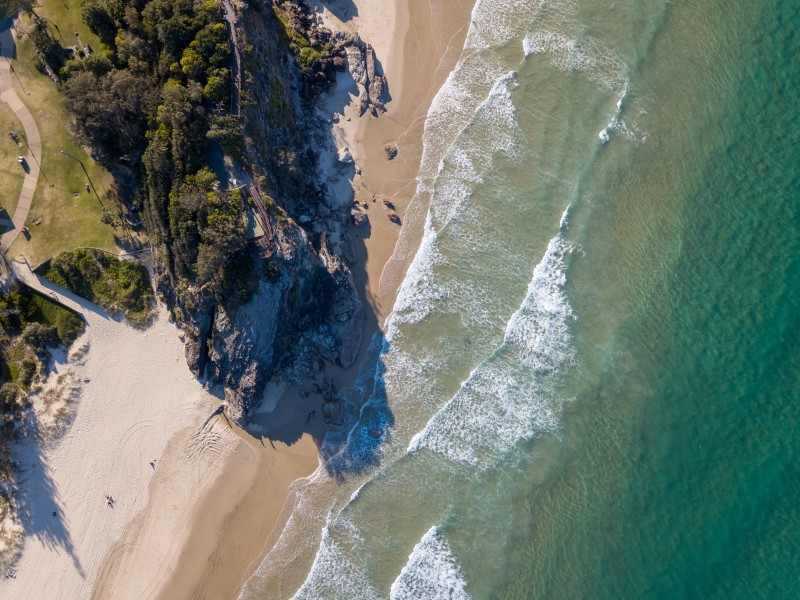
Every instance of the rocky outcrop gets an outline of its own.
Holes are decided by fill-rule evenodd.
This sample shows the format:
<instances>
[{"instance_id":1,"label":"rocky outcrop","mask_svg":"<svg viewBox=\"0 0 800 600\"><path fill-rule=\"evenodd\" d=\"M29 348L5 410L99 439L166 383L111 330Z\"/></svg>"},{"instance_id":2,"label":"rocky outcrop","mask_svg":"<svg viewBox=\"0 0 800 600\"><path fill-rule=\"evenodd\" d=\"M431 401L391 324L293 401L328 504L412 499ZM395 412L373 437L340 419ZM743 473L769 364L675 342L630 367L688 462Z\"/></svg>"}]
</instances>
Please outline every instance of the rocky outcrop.
<instances>
[{"instance_id":1,"label":"rocky outcrop","mask_svg":"<svg viewBox=\"0 0 800 600\"><path fill-rule=\"evenodd\" d=\"M380 112L385 112L385 105L390 99L386 79L377 60L373 47L362 40L358 35L344 32L337 32L333 37L333 42L336 47L344 49L347 57L347 65L357 87L358 97L359 115L363 116L369 110L375 117Z\"/></svg>"},{"instance_id":2,"label":"rocky outcrop","mask_svg":"<svg viewBox=\"0 0 800 600\"><path fill-rule=\"evenodd\" d=\"M245 418L260 397L268 380L278 372L286 379L300 383L318 373L327 361L346 368L354 362L360 345L363 323L363 308L350 271L341 259L330 250L323 234L319 251L315 250L305 232L291 221L274 224L277 252L263 263L273 265L270 277L262 276L249 302L231 309L209 303L194 310L184 328L188 334L186 342L187 361L197 376L205 375L208 385L221 388L234 418Z\"/></svg>"},{"instance_id":3,"label":"rocky outcrop","mask_svg":"<svg viewBox=\"0 0 800 600\"><path fill-rule=\"evenodd\" d=\"M275 3L276 10L280 11L282 20L299 36L306 41L316 57L308 63L301 61L304 53L300 48L296 49L303 72L303 94L312 99L331 89L336 80L336 73L349 70L357 88L359 112L362 116L368 111L375 115L386 110L385 105L390 99L387 82L372 46L361 39L357 33L339 32L333 33L324 26L304 0L280 0Z\"/></svg>"},{"instance_id":4,"label":"rocky outcrop","mask_svg":"<svg viewBox=\"0 0 800 600\"><path fill-rule=\"evenodd\" d=\"M232 416L244 419L260 400L266 383L274 377L301 383L319 374L327 362L348 368L357 359L364 323L364 309L347 262L353 261L353 245L346 232L352 221L366 226L366 214L350 215L352 203L338 197L320 173L320 149L329 141L315 114L313 97L323 89L323 78L298 68L296 62L287 54L278 28L284 24L263 8L240 17L236 35L255 70L243 74L242 112L249 124L244 150L254 170L255 184L268 205L267 243L251 251L258 279L252 296L243 304L223 304L199 294L181 294L182 301L166 285L164 291L185 334L187 361L192 371L224 394ZM362 111L380 111L387 97L385 83L371 47L356 36L334 36L321 27L304 2L276 2L289 16L289 23L316 47L327 48L310 65L311 73L322 73L326 82L340 69L350 68L359 87ZM338 156L342 168L352 168L352 157Z\"/></svg>"},{"instance_id":5,"label":"rocky outcrop","mask_svg":"<svg viewBox=\"0 0 800 600\"><path fill-rule=\"evenodd\" d=\"M277 252L270 259L270 264L277 265L276 276L260 279L253 297L230 314L221 305L217 310L208 339L207 375L209 382L222 386L227 400L235 416L245 416L255 400L259 398L267 381L279 365L288 347L302 328L305 315L316 308L307 302L314 294L315 271L318 261L303 232L296 226L288 224L275 228Z\"/></svg>"},{"instance_id":6,"label":"rocky outcrop","mask_svg":"<svg viewBox=\"0 0 800 600\"><path fill-rule=\"evenodd\" d=\"M354 363L361 341L364 319L363 308L351 273L340 257L332 253L328 247L327 241L323 235L323 241L320 253L321 262L331 277L333 287L325 315L325 327L329 335L327 339L332 339L336 350L330 357L336 360L339 365L346 368Z\"/></svg>"},{"instance_id":7,"label":"rocky outcrop","mask_svg":"<svg viewBox=\"0 0 800 600\"><path fill-rule=\"evenodd\" d=\"M274 0L273 7L282 27L287 28L286 36L290 51L295 54L297 64L301 67L302 91L307 98L315 98L324 92L329 91L336 81L336 73L346 71L346 53L343 48L333 43L331 31L321 25L316 16L304 0Z\"/></svg>"}]
</instances>

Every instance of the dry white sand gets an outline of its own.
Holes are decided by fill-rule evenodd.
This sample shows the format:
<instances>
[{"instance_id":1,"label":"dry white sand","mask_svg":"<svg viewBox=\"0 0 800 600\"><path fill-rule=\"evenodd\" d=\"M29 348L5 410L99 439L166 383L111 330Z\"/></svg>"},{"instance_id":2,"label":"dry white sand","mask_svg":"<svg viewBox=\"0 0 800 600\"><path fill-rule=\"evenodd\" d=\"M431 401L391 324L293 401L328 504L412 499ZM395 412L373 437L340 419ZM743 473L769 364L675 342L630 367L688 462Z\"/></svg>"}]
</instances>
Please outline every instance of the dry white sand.
<instances>
[{"instance_id":1,"label":"dry white sand","mask_svg":"<svg viewBox=\"0 0 800 600\"><path fill-rule=\"evenodd\" d=\"M206 392L188 370L178 332L162 308L154 325L142 332L107 317L102 310L76 298L67 299L68 294L56 287L52 293L82 311L88 321L85 334L75 343L72 359L56 365L47 389L58 388L57 379L80 383L80 400L71 404L57 399L51 406L59 407L67 428L59 438L53 412L46 410L40 397L37 403L41 419L41 435L22 444L17 457L21 465L21 520L26 532L23 554L13 577L0 580L0 598L76 599L89 597L104 557L127 525L153 498L185 500L214 473L231 444L215 432L220 429L219 416L202 425L220 403ZM166 550L185 525L178 502L161 501L161 530ZM149 568L155 567L162 555L154 556ZM113 497L113 507L108 505L106 495ZM19 269L25 280L32 277Z\"/></svg>"}]
</instances>

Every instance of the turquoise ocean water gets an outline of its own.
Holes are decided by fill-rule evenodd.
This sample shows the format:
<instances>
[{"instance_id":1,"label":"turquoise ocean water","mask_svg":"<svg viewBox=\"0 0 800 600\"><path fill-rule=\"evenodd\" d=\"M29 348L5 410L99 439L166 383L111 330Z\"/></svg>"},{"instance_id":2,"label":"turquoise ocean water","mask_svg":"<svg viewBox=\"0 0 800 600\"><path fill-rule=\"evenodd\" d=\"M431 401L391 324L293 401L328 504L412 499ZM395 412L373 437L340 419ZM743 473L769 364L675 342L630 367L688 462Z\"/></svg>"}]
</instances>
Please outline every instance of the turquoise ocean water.
<instances>
[{"instance_id":1,"label":"turquoise ocean water","mask_svg":"<svg viewBox=\"0 0 800 600\"><path fill-rule=\"evenodd\" d=\"M296 486L296 506L285 532L244 590L242 598L795 598L800 592L800 75L800 4L790 0L720 2L648 0L593 1L477 0L463 55L429 111L417 197L406 219L424 219L426 232L404 281L384 338L377 339L350 396L352 423L326 442L327 472Z\"/></svg>"}]
</instances>

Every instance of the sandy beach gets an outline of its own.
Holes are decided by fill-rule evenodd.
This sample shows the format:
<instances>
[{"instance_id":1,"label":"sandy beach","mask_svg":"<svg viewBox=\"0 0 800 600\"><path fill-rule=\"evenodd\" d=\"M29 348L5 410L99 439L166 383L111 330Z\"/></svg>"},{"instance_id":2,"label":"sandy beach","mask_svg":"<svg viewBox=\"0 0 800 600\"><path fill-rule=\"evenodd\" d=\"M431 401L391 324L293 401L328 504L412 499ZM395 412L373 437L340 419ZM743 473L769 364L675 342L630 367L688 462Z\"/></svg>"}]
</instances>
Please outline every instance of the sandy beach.
<instances>
[{"instance_id":1,"label":"sandy beach","mask_svg":"<svg viewBox=\"0 0 800 600\"><path fill-rule=\"evenodd\" d=\"M334 30L355 31L373 46L387 78L392 99L383 115L359 117L355 103L346 106L342 115L331 115L332 134L340 150L346 148L355 160L356 174L353 184L355 199L371 220L368 233L354 229L356 262L352 269L358 286L372 309L367 315L360 356L364 356L372 336L390 312L399 283L421 235L421 227L402 233L412 251L397 254L390 276L385 276L384 268L393 257L402 229L390 221L383 200L390 202L402 219L416 189L416 176L421 155L424 120L431 101L461 53L471 7L455 2L442 3L433 16L426 0L386 2L379 0L356 0L356 16L348 15L345 2L313 3L327 26ZM264 451L245 433L241 455L234 458L240 472L246 471L239 483L246 491L240 503L230 510L226 521L219 507L234 501L228 463L217 487L208 487L194 506L193 531L156 598L209 598L234 597L277 539L291 511L291 494L285 506L290 481L311 473L302 444L313 445L308 434L292 447L273 442L281 459L268 455L262 462L248 456ZM293 442L305 427L305 415L323 400L314 394L300 396L300 389L290 386L267 393L277 396L278 413L261 411L252 418L254 430L269 430L269 437ZM348 370L328 368L324 376L345 387L357 376L359 360ZM397 158L389 161L385 151L387 145L398 146ZM203 544L206 550L197 552L196 544ZM238 537L236 531L248 532L246 536Z\"/></svg>"},{"instance_id":2,"label":"sandy beach","mask_svg":"<svg viewBox=\"0 0 800 600\"><path fill-rule=\"evenodd\" d=\"M416 191L416 179L422 152L422 138L426 115L433 98L451 70L461 52L469 23L471 4L453 1L440 2L433 8L427 0L355 0L355 11L343 7L350 3L338 1L315 3L325 23L330 29L356 32L372 46L387 78L391 99L384 114L374 118L368 113L359 119L356 105L349 105L333 127L334 138L339 146L348 149L358 167L353 183L356 202L369 217L370 229L368 236L355 232L364 245L356 244L358 265L354 272L381 324L391 311L396 292L422 233L421 222L405 223L406 210ZM389 221L388 214L395 210L403 221L403 228ZM397 156L389 161L385 148L397 147ZM395 253L401 234L404 241L402 251ZM386 207L385 200L395 209Z\"/></svg>"},{"instance_id":3,"label":"sandy beach","mask_svg":"<svg viewBox=\"0 0 800 600\"><path fill-rule=\"evenodd\" d=\"M313 394L302 397L298 387L268 391L279 396L276 410L256 413L252 430L267 433L266 447L251 434L226 428L217 419L214 431L227 434L224 454L209 470L224 474L175 502L189 509L184 516L184 534L179 540L164 534L159 514L154 509L138 517L114 548L137 544L138 557L129 552L123 561L112 550L95 587L94 597L214 598L235 597L279 536L291 509L290 482L311 474L317 466L316 446L306 431L305 415L322 401ZM385 2L378 0L360 0L355 3L358 15L350 18L333 2L316 6L328 28L355 31L373 47L387 77L392 98L385 113L376 118L367 114L360 118L353 103L337 118L331 114L333 136L339 148L347 148L354 158L357 174L353 182L355 199L370 218L369 234L354 230L356 259L353 269L357 284L373 311L368 311L360 357L364 354L374 331L381 327L392 306L397 286L413 253L399 255L391 277L384 277L384 267L394 254L402 229L390 221L383 200L390 202L402 219L415 192L425 116L431 101L460 54L469 21L469 8L455 2L439 6L434 16L425 0ZM328 368L325 375L343 387L356 377L358 361L348 370ZM163 552L171 552L154 561L146 549L165 543ZM402 233L412 248L421 235L421 228ZM387 144L399 147L396 159L389 161L385 151ZM149 587L131 583L146 573L151 582ZM325 432L313 431L315 438Z\"/></svg>"},{"instance_id":4,"label":"sandy beach","mask_svg":"<svg viewBox=\"0 0 800 600\"><path fill-rule=\"evenodd\" d=\"M243 431L217 410L222 403L192 376L186 364L181 339L162 308L156 323L142 332L107 317L101 310L75 297L76 307L87 319L87 330L70 355L57 362L47 389L68 378L77 390L55 418L42 408L39 418L48 435L26 441L18 452L23 471L23 519L27 534L22 557L13 576L0 581L0 596L19 598L235 598L280 532L289 513L290 483L313 473L319 464L313 436L296 426L316 399L300 396L297 389L285 391L276 412L263 412L257 422L269 428L269 438ZM391 310L396 288L411 255L401 252L389 274L383 270L395 251L401 229L389 220L385 199L402 218L415 191L425 115L432 99L460 52L469 19L469 8L450 1L433 13L425 0L397 1L357 0L357 16L348 15L335 1L317 7L328 27L356 31L373 46L386 75L392 99L384 115L359 117L351 104L338 118L331 114L334 139L351 153L356 163L355 199L371 221L367 232L357 231L355 278L372 310L364 335L363 348ZM354 377L355 367L345 372L329 369L328 374L344 386ZM418 226L402 233L411 247L420 234ZM387 160L386 145L399 149L395 159ZM55 289L62 298L70 297L64 290Z\"/></svg>"},{"instance_id":5,"label":"sandy beach","mask_svg":"<svg viewBox=\"0 0 800 600\"><path fill-rule=\"evenodd\" d=\"M37 427L18 448L15 457L22 469L18 498L21 520L27 534L19 564L0 581L0 598L123 598L184 597L192 587L201 589L211 597L235 596L254 558L258 556L285 503L290 482L314 471L318 463L316 446L308 435L290 446L282 443L264 444L229 421L219 409L222 401L207 392L188 370L179 333L162 306L154 323L143 332L110 318L102 309L34 275L22 264L15 269L20 278L82 314L87 322L86 332L75 343L69 356L57 356L50 376L42 390L32 397ZM222 569L206 568L213 560Z\"/></svg>"}]
</instances>

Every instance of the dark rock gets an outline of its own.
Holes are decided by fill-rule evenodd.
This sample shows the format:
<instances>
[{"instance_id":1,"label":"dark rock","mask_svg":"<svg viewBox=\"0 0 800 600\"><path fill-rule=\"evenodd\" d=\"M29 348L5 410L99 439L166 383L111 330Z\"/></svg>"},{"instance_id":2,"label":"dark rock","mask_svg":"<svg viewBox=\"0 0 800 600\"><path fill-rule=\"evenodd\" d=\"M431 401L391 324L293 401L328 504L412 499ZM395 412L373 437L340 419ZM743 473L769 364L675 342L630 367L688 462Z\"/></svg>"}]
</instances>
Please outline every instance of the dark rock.
<instances>
[{"instance_id":1,"label":"dark rock","mask_svg":"<svg viewBox=\"0 0 800 600\"><path fill-rule=\"evenodd\" d=\"M325 422L329 424L340 425L343 423L343 404L339 401L325 401L322 406L322 415Z\"/></svg>"},{"instance_id":2,"label":"dark rock","mask_svg":"<svg viewBox=\"0 0 800 600\"><path fill-rule=\"evenodd\" d=\"M338 32L333 35L332 43L345 50L347 58L347 65L358 89L359 114L363 115L368 111L375 113L386 112L385 103L389 101L388 85L385 77L380 68L372 46L363 41L357 34Z\"/></svg>"},{"instance_id":3,"label":"dark rock","mask_svg":"<svg viewBox=\"0 0 800 600\"><path fill-rule=\"evenodd\" d=\"M369 220L368 215L363 212L352 209L351 212L351 216L354 227L360 227L368 224Z\"/></svg>"}]
</instances>

